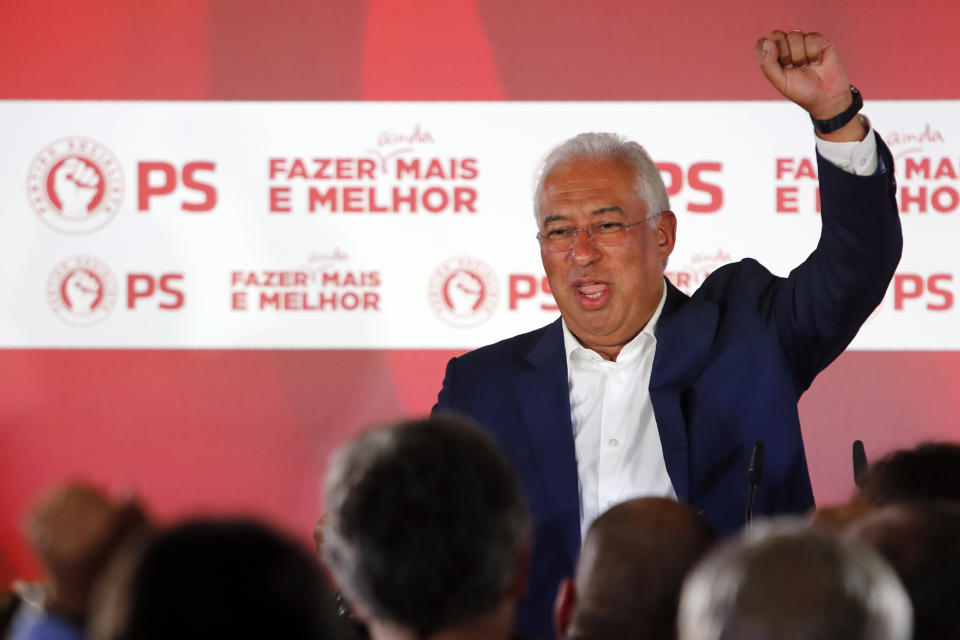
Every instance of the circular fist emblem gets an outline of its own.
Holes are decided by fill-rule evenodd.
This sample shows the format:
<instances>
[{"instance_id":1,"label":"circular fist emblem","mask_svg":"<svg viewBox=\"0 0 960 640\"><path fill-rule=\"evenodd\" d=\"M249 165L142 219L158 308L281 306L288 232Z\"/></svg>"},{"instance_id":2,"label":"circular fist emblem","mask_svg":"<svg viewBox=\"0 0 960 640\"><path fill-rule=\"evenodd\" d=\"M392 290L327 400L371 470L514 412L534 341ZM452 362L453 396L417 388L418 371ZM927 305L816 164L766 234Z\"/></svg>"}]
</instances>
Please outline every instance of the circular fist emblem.
<instances>
[{"instance_id":1,"label":"circular fist emblem","mask_svg":"<svg viewBox=\"0 0 960 640\"><path fill-rule=\"evenodd\" d=\"M33 160L28 173L28 196L33 209L43 221L58 231L70 234L83 234L95 231L107 224L117 213L123 197L124 183L119 161L106 147L92 140L81 138L68 138L59 140L49 145Z\"/></svg>"},{"instance_id":2,"label":"circular fist emblem","mask_svg":"<svg viewBox=\"0 0 960 640\"><path fill-rule=\"evenodd\" d=\"M110 269L99 260L89 257L75 257L66 260L57 265L49 278L47 290L47 297L51 307L58 317L71 324L85 326L94 324L102 320L112 311L117 299L117 282Z\"/></svg>"},{"instance_id":3,"label":"circular fist emblem","mask_svg":"<svg viewBox=\"0 0 960 640\"><path fill-rule=\"evenodd\" d=\"M475 326L488 320L494 314L499 298L499 286L495 275L490 267L478 259L466 257L459 257L445 261L434 273L430 282L430 298L433 309L442 319L453 325L463 327Z\"/></svg>"}]
</instances>

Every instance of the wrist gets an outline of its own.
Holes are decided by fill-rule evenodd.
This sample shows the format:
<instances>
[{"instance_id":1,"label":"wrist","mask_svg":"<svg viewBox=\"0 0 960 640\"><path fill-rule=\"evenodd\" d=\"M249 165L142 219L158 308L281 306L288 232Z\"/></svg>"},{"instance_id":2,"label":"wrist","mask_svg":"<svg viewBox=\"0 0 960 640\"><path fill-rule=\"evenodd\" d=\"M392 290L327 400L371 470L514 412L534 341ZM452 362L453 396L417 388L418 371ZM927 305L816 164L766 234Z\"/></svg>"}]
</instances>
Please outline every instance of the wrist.
<instances>
[{"instance_id":1,"label":"wrist","mask_svg":"<svg viewBox=\"0 0 960 640\"><path fill-rule=\"evenodd\" d=\"M815 131L816 137L829 142L858 142L865 139L869 130L869 124L863 116L857 116L849 123L837 131L827 134L822 133Z\"/></svg>"},{"instance_id":2,"label":"wrist","mask_svg":"<svg viewBox=\"0 0 960 640\"><path fill-rule=\"evenodd\" d=\"M823 107L810 111L810 117L818 134L830 134L840 130L850 123L856 120L856 116L862 108L863 102L861 94L854 86L850 85L849 90L845 96Z\"/></svg>"},{"instance_id":3,"label":"wrist","mask_svg":"<svg viewBox=\"0 0 960 640\"><path fill-rule=\"evenodd\" d=\"M810 109L809 114L813 120L828 120L843 112L851 106L854 100L853 95L851 90L854 88L851 84L848 89L843 93L822 104L817 104Z\"/></svg>"}]
</instances>

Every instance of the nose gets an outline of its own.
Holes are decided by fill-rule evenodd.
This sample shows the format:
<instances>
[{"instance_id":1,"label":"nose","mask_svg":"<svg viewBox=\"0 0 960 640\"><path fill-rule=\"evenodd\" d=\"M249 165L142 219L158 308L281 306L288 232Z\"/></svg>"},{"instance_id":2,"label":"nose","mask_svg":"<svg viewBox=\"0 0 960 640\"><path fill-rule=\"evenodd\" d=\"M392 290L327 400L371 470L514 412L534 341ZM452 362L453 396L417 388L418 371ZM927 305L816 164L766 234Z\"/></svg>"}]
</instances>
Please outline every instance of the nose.
<instances>
[{"instance_id":1,"label":"nose","mask_svg":"<svg viewBox=\"0 0 960 640\"><path fill-rule=\"evenodd\" d=\"M578 264L589 264L602 256L589 228L580 228L575 231L573 247L571 249L571 259ZM582 235L587 236L581 240Z\"/></svg>"}]
</instances>

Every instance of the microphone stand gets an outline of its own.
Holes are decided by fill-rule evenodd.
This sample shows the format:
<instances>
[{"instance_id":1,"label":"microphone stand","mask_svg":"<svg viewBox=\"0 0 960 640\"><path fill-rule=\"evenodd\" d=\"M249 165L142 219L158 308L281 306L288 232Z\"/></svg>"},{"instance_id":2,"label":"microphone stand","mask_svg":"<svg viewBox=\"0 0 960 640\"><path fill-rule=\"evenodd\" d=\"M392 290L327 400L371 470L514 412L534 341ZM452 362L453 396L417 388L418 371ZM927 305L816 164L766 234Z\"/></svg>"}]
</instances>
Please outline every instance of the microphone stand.
<instances>
[{"instance_id":1,"label":"microphone stand","mask_svg":"<svg viewBox=\"0 0 960 640\"><path fill-rule=\"evenodd\" d=\"M753 516L752 512L756 488L760 483L762 476L763 469L764 447L764 442L759 440L754 443L752 451L750 463L747 472L748 492L745 521L745 526L748 531L751 527Z\"/></svg>"}]
</instances>

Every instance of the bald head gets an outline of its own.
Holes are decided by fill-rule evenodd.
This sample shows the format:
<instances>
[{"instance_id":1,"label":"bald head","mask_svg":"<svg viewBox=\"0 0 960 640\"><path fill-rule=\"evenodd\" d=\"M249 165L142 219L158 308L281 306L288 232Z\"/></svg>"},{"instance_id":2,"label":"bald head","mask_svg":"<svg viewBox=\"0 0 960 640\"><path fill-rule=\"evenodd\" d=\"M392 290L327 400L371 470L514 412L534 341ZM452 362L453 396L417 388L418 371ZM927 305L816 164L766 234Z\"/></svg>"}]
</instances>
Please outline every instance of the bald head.
<instances>
[{"instance_id":1,"label":"bald head","mask_svg":"<svg viewBox=\"0 0 960 640\"><path fill-rule=\"evenodd\" d=\"M583 638L615 637L624 638L673 638L678 598L685 575L715 541L715 534L706 521L688 505L664 498L641 498L628 501L612 508L594 522L585 539L575 578L576 601L568 635Z\"/></svg>"}]
</instances>

